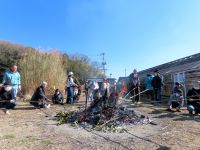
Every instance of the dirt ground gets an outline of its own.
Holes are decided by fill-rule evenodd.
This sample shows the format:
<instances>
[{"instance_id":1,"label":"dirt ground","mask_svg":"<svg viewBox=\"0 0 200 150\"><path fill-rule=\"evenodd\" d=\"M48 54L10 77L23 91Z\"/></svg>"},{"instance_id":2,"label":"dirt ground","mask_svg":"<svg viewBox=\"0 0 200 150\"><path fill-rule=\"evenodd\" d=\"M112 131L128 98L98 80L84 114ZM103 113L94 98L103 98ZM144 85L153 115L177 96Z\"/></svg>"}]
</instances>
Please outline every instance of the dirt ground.
<instances>
[{"instance_id":1,"label":"dirt ground","mask_svg":"<svg viewBox=\"0 0 200 150\"><path fill-rule=\"evenodd\" d=\"M58 126L53 116L55 116L58 112L63 111L74 110L83 105L84 101L82 101L72 106L67 104L63 105L54 105L49 109L35 109L27 105L23 102L18 102L22 106L17 106L15 110L11 110L11 115L5 115L1 109L0 112L0 150L76 150L133 150L131 149L143 150L200 150L200 116L190 116L185 108L180 112L166 112L164 107L160 106L154 106L150 104L146 104L142 103L134 106L134 109L146 115L149 115L151 119L156 125L149 124L145 125L134 125L125 133L105 133L82 128L74 128L66 124Z\"/></svg>"}]
</instances>

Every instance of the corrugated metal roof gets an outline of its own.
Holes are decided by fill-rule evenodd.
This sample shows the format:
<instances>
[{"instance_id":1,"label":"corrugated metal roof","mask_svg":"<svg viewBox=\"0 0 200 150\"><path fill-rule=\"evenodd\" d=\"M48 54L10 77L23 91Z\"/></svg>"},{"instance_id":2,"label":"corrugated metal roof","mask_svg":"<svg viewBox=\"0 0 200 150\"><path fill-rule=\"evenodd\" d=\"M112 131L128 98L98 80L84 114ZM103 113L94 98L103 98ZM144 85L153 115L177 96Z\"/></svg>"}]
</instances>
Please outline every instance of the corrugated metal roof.
<instances>
[{"instance_id":1,"label":"corrugated metal roof","mask_svg":"<svg viewBox=\"0 0 200 150\"><path fill-rule=\"evenodd\" d=\"M142 77L146 76L147 73L151 73L156 69L158 69L161 74L168 74L180 72L186 72L192 70L199 70L200 68L200 53L193 55L179 59L174 61L157 66L144 70L139 72L140 77Z\"/></svg>"},{"instance_id":2,"label":"corrugated metal roof","mask_svg":"<svg viewBox=\"0 0 200 150\"><path fill-rule=\"evenodd\" d=\"M120 82L125 81L129 78L127 77L119 77L117 82Z\"/></svg>"}]
</instances>

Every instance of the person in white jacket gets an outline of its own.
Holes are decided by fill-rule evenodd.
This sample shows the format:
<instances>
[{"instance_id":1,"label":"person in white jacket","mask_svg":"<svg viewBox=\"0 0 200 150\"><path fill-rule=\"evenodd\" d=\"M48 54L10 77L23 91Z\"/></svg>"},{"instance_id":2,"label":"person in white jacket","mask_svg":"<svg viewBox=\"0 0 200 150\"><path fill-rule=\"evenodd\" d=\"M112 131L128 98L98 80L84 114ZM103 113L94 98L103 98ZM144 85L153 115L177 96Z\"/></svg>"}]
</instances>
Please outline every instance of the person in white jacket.
<instances>
[{"instance_id":1,"label":"person in white jacket","mask_svg":"<svg viewBox=\"0 0 200 150\"><path fill-rule=\"evenodd\" d=\"M95 81L90 81L92 80L88 81L87 85L88 93L88 101L91 102L93 101L96 95L95 94L96 91L98 91L99 87L97 82Z\"/></svg>"},{"instance_id":2,"label":"person in white jacket","mask_svg":"<svg viewBox=\"0 0 200 150\"><path fill-rule=\"evenodd\" d=\"M73 72L69 72L67 82L67 103L73 104L74 102L74 87L77 86L74 81L73 78Z\"/></svg>"},{"instance_id":3,"label":"person in white jacket","mask_svg":"<svg viewBox=\"0 0 200 150\"><path fill-rule=\"evenodd\" d=\"M97 95L99 91L99 85L97 81L93 81L93 99L97 99L98 96Z\"/></svg>"}]
</instances>

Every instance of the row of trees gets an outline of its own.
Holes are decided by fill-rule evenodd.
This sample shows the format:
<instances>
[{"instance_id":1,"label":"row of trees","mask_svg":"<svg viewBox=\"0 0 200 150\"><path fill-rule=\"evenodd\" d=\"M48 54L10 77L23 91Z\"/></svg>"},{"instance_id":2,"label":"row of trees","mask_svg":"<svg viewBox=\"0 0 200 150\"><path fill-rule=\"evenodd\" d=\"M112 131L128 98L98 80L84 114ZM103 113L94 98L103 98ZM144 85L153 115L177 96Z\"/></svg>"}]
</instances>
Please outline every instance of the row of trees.
<instances>
[{"instance_id":1,"label":"row of trees","mask_svg":"<svg viewBox=\"0 0 200 150\"><path fill-rule=\"evenodd\" d=\"M55 88L64 89L67 77L67 72L72 71L74 72L77 81L82 85L88 77L103 77L103 73L99 68L99 64L96 62L91 62L87 56L81 55L74 55L70 56L66 54L61 54L59 51L43 52L30 47L26 47L6 42L0 40L0 66L4 65L5 66L10 66L13 64L18 64L18 69L21 75L22 81L22 89L25 94L31 94L35 89L41 82L41 81L46 80L49 84L49 90L53 90ZM1 70L1 75L3 74L3 70Z\"/></svg>"}]
</instances>

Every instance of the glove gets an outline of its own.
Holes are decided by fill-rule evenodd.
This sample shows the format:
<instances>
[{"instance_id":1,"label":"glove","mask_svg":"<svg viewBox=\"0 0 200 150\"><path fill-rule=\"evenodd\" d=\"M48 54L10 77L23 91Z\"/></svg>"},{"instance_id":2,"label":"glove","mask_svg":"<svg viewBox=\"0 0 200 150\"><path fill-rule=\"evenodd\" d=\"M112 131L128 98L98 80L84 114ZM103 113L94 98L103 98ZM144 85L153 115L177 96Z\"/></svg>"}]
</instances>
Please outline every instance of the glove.
<instances>
[{"instance_id":1,"label":"glove","mask_svg":"<svg viewBox=\"0 0 200 150\"><path fill-rule=\"evenodd\" d=\"M175 93L175 96L177 97L181 96L177 93Z\"/></svg>"},{"instance_id":2,"label":"glove","mask_svg":"<svg viewBox=\"0 0 200 150\"><path fill-rule=\"evenodd\" d=\"M10 103L15 103L15 101L16 100L12 99L11 98Z\"/></svg>"}]
</instances>

